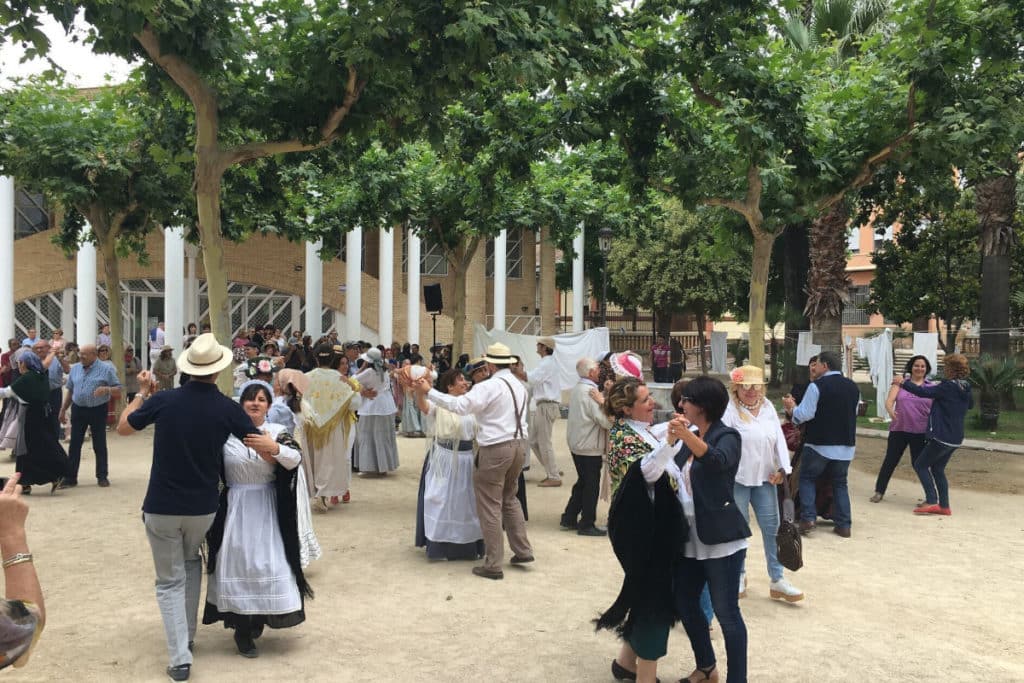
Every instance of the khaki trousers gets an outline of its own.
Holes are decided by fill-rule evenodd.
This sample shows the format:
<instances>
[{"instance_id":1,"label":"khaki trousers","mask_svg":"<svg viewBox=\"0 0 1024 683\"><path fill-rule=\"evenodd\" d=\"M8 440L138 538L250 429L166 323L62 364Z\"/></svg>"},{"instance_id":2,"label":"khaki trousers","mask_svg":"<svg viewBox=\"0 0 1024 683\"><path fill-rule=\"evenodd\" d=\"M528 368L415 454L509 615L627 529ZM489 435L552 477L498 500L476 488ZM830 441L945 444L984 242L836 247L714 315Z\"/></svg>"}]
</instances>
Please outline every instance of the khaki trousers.
<instances>
[{"instance_id":1,"label":"khaki trousers","mask_svg":"<svg viewBox=\"0 0 1024 683\"><path fill-rule=\"evenodd\" d=\"M477 510L485 545L484 568L496 570L502 570L504 548L502 528L506 531L510 547L516 556L532 556L532 550L527 536L522 508L516 495L518 490L518 479L522 469L526 450L526 441L515 439L499 444L479 447L478 461L474 473L474 482Z\"/></svg>"},{"instance_id":2,"label":"khaki trousers","mask_svg":"<svg viewBox=\"0 0 1024 683\"><path fill-rule=\"evenodd\" d=\"M536 409L531 415L532 419L529 429L530 442L533 451L537 456L545 470L548 479L560 480L559 470L555 458L555 454L552 442L554 424L560 417L559 405L554 402L538 403Z\"/></svg>"}]
</instances>

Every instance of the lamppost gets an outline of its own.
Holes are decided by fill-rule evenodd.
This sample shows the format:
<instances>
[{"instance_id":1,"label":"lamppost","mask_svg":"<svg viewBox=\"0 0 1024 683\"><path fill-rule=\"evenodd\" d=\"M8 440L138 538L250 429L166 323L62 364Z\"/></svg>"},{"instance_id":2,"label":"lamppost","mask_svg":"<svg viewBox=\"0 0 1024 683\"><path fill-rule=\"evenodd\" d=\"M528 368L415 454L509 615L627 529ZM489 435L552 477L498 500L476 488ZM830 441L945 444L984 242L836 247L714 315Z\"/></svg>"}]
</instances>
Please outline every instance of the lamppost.
<instances>
[{"instance_id":1,"label":"lamppost","mask_svg":"<svg viewBox=\"0 0 1024 683\"><path fill-rule=\"evenodd\" d=\"M607 327L607 285L608 275L607 260L611 247L613 233L610 227L605 226L600 229L598 233L598 245L602 255L603 263L603 267L602 280L603 288L601 304L601 323L603 327Z\"/></svg>"}]
</instances>

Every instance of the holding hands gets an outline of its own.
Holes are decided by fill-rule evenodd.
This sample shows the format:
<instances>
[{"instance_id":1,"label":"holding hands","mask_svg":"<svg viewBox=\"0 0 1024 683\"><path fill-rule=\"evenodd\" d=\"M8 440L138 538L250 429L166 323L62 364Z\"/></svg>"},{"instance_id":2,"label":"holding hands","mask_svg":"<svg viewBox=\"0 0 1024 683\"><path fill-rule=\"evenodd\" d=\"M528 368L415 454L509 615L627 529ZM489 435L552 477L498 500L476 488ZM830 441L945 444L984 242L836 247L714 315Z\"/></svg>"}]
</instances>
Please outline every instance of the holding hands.
<instances>
[{"instance_id":1,"label":"holding hands","mask_svg":"<svg viewBox=\"0 0 1024 683\"><path fill-rule=\"evenodd\" d=\"M265 432L257 434L250 434L245 437L243 441L246 447L253 449L264 460L269 463L275 463L274 456L280 453L280 447L273 436Z\"/></svg>"}]
</instances>

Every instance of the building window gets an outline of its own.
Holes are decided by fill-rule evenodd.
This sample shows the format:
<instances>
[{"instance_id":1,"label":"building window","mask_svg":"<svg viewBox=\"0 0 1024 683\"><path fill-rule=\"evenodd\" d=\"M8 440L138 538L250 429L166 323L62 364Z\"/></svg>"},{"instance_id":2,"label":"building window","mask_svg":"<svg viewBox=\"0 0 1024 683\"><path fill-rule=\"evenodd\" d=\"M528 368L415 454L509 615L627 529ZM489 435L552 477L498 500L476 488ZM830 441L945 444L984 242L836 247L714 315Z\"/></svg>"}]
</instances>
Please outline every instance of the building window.
<instances>
[{"instance_id":1,"label":"building window","mask_svg":"<svg viewBox=\"0 0 1024 683\"><path fill-rule=\"evenodd\" d=\"M894 238L894 227L890 224L880 232L876 229L874 236L873 251L879 251L884 243L892 241Z\"/></svg>"},{"instance_id":2,"label":"building window","mask_svg":"<svg viewBox=\"0 0 1024 683\"><path fill-rule=\"evenodd\" d=\"M859 253L860 249L860 227L854 227L848 235L848 250L853 254Z\"/></svg>"},{"instance_id":3,"label":"building window","mask_svg":"<svg viewBox=\"0 0 1024 683\"><path fill-rule=\"evenodd\" d=\"M848 291L849 299L843 310L842 319L842 324L847 325L869 325L870 317L867 311L868 302L870 297L870 290L869 286L851 286Z\"/></svg>"},{"instance_id":4,"label":"building window","mask_svg":"<svg viewBox=\"0 0 1024 683\"><path fill-rule=\"evenodd\" d=\"M420 271L421 275L439 277L448 275L448 263L443 250L440 245L421 240L421 248ZM402 273L408 273L408 234L407 230L402 230Z\"/></svg>"},{"instance_id":5,"label":"building window","mask_svg":"<svg viewBox=\"0 0 1024 683\"><path fill-rule=\"evenodd\" d=\"M508 231L506 241L506 277L510 279L522 279L523 246L523 232L521 228ZM489 239L486 243L486 277L493 278L494 274L494 239Z\"/></svg>"},{"instance_id":6,"label":"building window","mask_svg":"<svg viewBox=\"0 0 1024 683\"><path fill-rule=\"evenodd\" d=\"M15 240L49 229L50 221L42 194L28 192L20 188L16 191L15 200Z\"/></svg>"}]
</instances>

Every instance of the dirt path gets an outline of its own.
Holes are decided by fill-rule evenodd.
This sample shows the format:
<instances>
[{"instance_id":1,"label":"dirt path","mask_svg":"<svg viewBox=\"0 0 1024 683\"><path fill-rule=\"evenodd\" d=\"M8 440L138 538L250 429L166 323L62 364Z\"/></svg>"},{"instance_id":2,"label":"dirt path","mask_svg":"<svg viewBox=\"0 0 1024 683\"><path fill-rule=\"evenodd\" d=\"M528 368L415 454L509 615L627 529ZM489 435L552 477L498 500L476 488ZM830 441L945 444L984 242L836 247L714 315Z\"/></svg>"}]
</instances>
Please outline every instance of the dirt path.
<instances>
[{"instance_id":1,"label":"dirt path","mask_svg":"<svg viewBox=\"0 0 1024 683\"><path fill-rule=\"evenodd\" d=\"M399 439L402 465L395 477L353 481L353 502L314 519L325 556L308 571L317 598L307 604L308 622L296 628L268 633L260 640L261 658L249 661L236 655L230 633L217 626L199 626L193 681L612 681L608 666L618 646L611 634L594 632L589 621L615 598L622 575L607 542L558 531L557 520L570 490L529 487L530 535L538 561L527 569L508 568L502 583L472 577L469 563L430 563L412 546L416 488L425 441ZM805 541L805 567L790 577L809 597L797 606L770 601L761 543L755 529L748 560L748 598L740 603L749 630L749 681L951 680L1024 681L1024 619L1019 608L1024 579L1024 496L1024 457L968 451L956 455L951 468L953 517L917 518L909 510L920 494L906 458L882 504L867 503L885 441L864 438L850 478L854 513L853 539L843 540L823 529ZM146 433L129 439L112 436L111 489L98 489L88 477L94 461L87 444L79 489L31 497L29 536L47 599L49 622L29 667L6 676L28 681L161 681L166 660L162 627L153 592L153 571L139 511L148 475L151 441ZM662 680L678 680L693 664L685 634L676 628L659 671ZM561 421L555 437L563 470L571 471ZM716 630L715 649L724 660L724 646ZM14 470L5 462L1 474Z\"/></svg>"}]
</instances>

